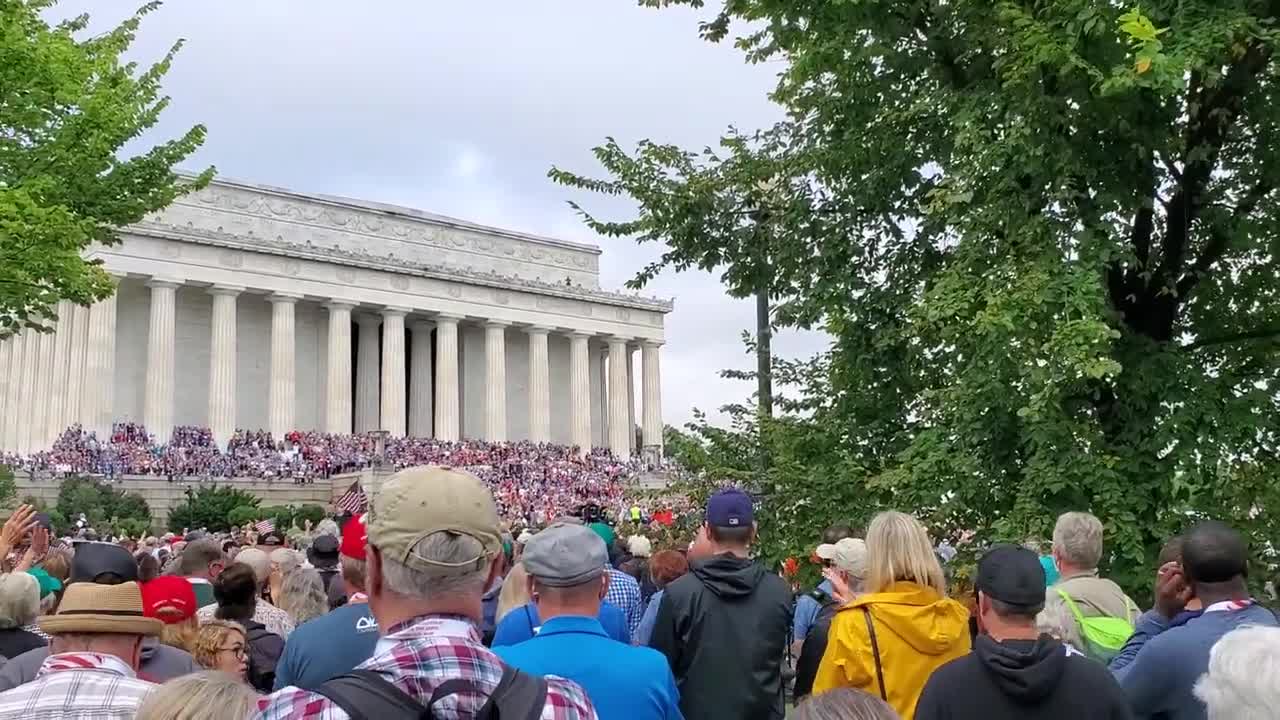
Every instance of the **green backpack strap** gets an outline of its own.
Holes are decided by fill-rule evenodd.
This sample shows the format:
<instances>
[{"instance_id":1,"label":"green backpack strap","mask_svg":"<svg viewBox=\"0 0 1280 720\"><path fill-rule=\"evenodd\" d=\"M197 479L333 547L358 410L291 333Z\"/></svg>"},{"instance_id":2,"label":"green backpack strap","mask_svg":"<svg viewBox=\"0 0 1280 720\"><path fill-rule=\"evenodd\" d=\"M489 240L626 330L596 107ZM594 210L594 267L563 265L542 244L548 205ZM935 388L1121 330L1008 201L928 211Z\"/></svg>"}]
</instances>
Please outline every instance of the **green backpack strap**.
<instances>
[{"instance_id":1,"label":"green backpack strap","mask_svg":"<svg viewBox=\"0 0 1280 720\"><path fill-rule=\"evenodd\" d=\"M1058 588L1058 593L1072 613L1077 622L1083 627L1085 619L1082 613L1069 595L1064 589ZM1126 604L1128 602L1126 596Z\"/></svg>"}]
</instances>

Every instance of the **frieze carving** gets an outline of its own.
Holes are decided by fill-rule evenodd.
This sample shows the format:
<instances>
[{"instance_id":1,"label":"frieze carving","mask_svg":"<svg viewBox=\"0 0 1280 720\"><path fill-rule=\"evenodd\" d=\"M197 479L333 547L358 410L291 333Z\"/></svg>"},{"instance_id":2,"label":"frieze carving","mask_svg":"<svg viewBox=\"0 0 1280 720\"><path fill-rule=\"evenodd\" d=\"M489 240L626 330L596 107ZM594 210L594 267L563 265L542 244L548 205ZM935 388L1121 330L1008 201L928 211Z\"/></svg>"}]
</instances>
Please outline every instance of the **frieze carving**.
<instances>
[{"instance_id":1,"label":"frieze carving","mask_svg":"<svg viewBox=\"0 0 1280 720\"><path fill-rule=\"evenodd\" d=\"M184 241L224 248L219 255L219 262L225 266L237 268L243 266L243 253L241 249L246 247L256 253L296 256L300 258L345 265L336 270L337 280L349 284L355 283L357 276L354 266L411 276L428 277L495 288L530 292L544 296L583 301L581 311L590 317L590 302L621 304L640 309L668 312L674 307L671 301L559 282L550 282L443 264L432 264L397 258L393 260L370 253L365 249L351 250L340 247L291 242L281 237L255 237L250 244L234 235L190 227L144 222L133 227L139 232ZM450 296L461 297L461 288L450 287Z\"/></svg>"},{"instance_id":2,"label":"frieze carving","mask_svg":"<svg viewBox=\"0 0 1280 720\"><path fill-rule=\"evenodd\" d=\"M502 290L493 290L493 298L495 302L501 305L509 305L511 297L509 292Z\"/></svg>"},{"instance_id":3,"label":"frieze carving","mask_svg":"<svg viewBox=\"0 0 1280 720\"><path fill-rule=\"evenodd\" d=\"M405 276L395 276L390 280L390 284L393 289L403 291L408 290L410 284L409 282L409 278Z\"/></svg>"},{"instance_id":4,"label":"frieze carving","mask_svg":"<svg viewBox=\"0 0 1280 720\"><path fill-rule=\"evenodd\" d=\"M454 299L458 299L462 297L462 288L455 286L450 286L447 290L447 294Z\"/></svg>"},{"instance_id":5,"label":"frieze carving","mask_svg":"<svg viewBox=\"0 0 1280 720\"><path fill-rule=\"evenodd\" d=\"M181 247L176 244L167 244L161 248L161 255L166 258L173 259L181 258Z\"/></svg>"},{"instance_id":6,"label":"frieze carving","mask_svg":"<svg viewBox=\"0 0 1280 720\"><path fill-rule=\"evenodd\" d=\"M621 321L630 321L631 317L631 313L629 309L623 308L618 308L616 312L617 319Z\"/></svg>"},{"instance_id":7,"label":"frieze carving","mask_svg":"<svg viewBox=\"0 0 1280 720\"><path fill-rule=\"evenodd\" d=\"M596 269L595 256L586 252L575 252L536 245L534 241L520 242L462 228L433 226L428 221L382 217L372 212L331 206L319 203L305 203L263 194L211 185L180 200L176 204L214 207L269 218L326 226L344 231L383 236L429 246L450 246L483 254L498 255L574 269L592 271Z\"/></svg>"},{"instance_id":8,"label":"frieze carving","mask_svg":"<svg viewBox=\"0 0 1280 720\"><path fill-rule=\"evenodd\" d=\"M299 260L292 258L287 258L282 264L282 269L286 274L295 276L299 274L302 266Z\"/></svg>"}]
</instances>

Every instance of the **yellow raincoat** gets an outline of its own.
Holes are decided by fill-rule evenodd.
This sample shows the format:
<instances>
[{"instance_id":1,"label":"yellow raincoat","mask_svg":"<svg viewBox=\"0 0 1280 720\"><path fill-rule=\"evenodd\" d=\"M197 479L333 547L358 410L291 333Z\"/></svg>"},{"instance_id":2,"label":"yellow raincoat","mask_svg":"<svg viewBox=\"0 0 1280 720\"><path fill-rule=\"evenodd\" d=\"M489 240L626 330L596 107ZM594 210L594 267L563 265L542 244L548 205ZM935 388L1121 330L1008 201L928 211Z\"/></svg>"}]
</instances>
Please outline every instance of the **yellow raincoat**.
<instances>
[{"instance_id":1,"label":"yellow raincoat","mask_svg":"<svg viewBox=\"0 0 1280 720\"><path fill-rule=\"evenodd\" d=\"M888 703L906 720L912 720L918 700L931 673L940 666L970 652L969 612L961 603L941 596L932 588L908 582L897 582L883 592L863 595L839 611L832 620L827 647L812 687L815 694L842 687L853 687L878 697L880 693L875 663L863 608L869 609L874 624Z\"/></svg>"}]
</instances>

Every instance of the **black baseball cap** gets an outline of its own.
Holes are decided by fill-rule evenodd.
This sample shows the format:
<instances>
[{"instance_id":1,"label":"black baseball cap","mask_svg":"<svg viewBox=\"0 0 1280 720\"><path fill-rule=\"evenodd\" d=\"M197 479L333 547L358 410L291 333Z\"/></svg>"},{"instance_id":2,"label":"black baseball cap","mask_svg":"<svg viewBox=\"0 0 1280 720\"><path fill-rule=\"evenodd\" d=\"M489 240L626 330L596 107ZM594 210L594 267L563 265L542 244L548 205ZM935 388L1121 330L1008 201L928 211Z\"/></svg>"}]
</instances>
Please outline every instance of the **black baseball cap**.
<instances>
[{"instance_id":1,"label":"black baseball cap","mask_svg":"<svg viewBox=\"0 0 1280 720\"><path fill-rule=\"evenodd\" d=\"M90 541L77 544L74 549L70 572L69 583L86 582L109 584L138 581L138 567L130 552L115 543L95 542Z\"/></svg>"},{"instance_id":2,"label":"black baseball cap","mask_svg":"<svg viewBox=\"0 0 1280 720\"><path fill-rule=\"evenodd\" d=\"M1014 606L1029 608L1042 605L1045 601L1046 580L1044 570L1036 553L1024 547L1002 543L991 548L978 562L975 589L991 598Z\"/></svg>"}]
</instances>

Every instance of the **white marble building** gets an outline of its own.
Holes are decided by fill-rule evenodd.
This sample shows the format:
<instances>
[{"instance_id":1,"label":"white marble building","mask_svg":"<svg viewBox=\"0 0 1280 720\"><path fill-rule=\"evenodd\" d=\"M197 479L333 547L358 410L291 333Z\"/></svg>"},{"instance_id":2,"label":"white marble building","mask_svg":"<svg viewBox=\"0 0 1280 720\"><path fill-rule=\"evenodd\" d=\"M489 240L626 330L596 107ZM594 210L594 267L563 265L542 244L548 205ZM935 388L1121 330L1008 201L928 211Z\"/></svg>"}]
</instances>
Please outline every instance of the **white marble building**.
<instances>
[{"instance_id":1,"label":"white marble building","mask_svg":"<svg viewBox=\"0 0 1280 720\"><path fill-rule=\"evenodd\" d=\"M236 428L269 429L279 437L292 429L344 432L385 429L397 436L543 441L610 448L621 455L634 451L638 407L644 447L660 449L662 441L659 350L670 302L601 290L598 275L599 248L496 229L398 207L220 181L122 233L121 243L91 251L119 281L118 294L89 308L62 303L56 334L23 333L0 344L0 448L27 453L48 447L61 430L77 421L103 435L115 420L137 420L162 439L177 425L208 426L223 443ZM641 372L640 398L634 390L635 372Z\"/></svg>"}]
</instances>

